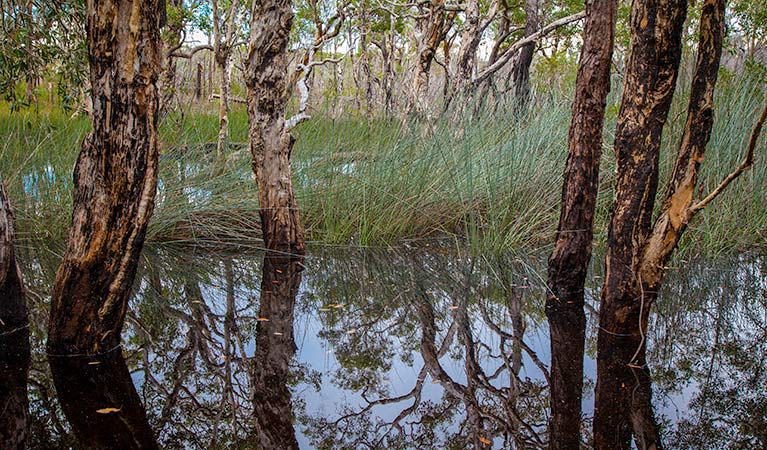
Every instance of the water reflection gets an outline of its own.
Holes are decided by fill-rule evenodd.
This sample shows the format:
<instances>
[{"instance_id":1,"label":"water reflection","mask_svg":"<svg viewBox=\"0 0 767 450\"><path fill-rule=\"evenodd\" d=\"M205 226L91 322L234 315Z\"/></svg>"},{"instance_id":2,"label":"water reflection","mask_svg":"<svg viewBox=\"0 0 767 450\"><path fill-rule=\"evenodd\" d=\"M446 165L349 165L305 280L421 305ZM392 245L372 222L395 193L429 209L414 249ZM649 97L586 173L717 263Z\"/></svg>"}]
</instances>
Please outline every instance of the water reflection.
<instances>
[{"instance_id":1,"label":"water reflection","mask_svg":"<svg viewBox=\"0 0 767 450\"><path fill-rule=\"evenodd\" d=\"M543 311L543 259L513 256L476 258L437 252L315 252L303 263L308 269L299 274L300 263L251 256L171 251L166 248L148 250L137 280L125 334L125 361L121 383L132 381L145 408L147 421L162 448L542 448L547 446L548 337ZM671 273L651 327L649 359L654 377L652 410L660 420L666 448L762 448L765 443L763 431L767 426L767 382L764 261L758 257L744 257L714 262L693 262ZM44 368L38 368L31 388L35 439L64 443L71 432L47 389ZM588 421L592 413L595 339L594 318L589 316L584 413ZM43 293L56 265L31 257L23 269L32 271L32 290ZM587 296L592 307L599 293L592 288ZM94 374L97 364L80 372Z\"/></svg>"},{"instance_id":2,"label":"water reflection","mask_svg":"<svg viewBox=\"0 0 767 450\"><path fill-rule=\"evenodd\" d=\"M155 449L159 448L139 397L135 389L127 366L119 348L113 351L94 356L60 355L49 355L49 361L57 393L57 397L76 438L85 448L108 449Z\"/></svg>"}]
</instances>

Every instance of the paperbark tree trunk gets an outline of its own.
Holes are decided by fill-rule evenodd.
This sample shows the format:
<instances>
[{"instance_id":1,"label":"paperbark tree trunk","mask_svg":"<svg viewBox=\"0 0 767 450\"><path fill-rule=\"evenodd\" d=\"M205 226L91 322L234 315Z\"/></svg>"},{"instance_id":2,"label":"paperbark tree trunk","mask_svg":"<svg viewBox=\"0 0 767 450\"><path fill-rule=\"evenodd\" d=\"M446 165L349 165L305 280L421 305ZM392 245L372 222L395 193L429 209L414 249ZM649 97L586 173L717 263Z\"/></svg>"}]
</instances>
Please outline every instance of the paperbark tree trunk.
<instances>
[{"instance_id":1,"label":"paperbark tree trunk","mask_svg":"<svg viewBox=\"0 0 767 450\"><path fill-rule=\"evenodd\" d=\"M455 12L446 17L445 0L431 0L428 4L428 8L420 42L417 52L417 61L416 72L414 77L410 104L406 112L410 112L414 107L418 114L424 113L428 107L428 93L431 65L440 44L444 39L455 17Z\"/></svg>"},{"instance_id":2,"label":"paperbark tree trunk","mask_svg":"<svg viewBox=\"0 0 767 450\"><path fill-rule=\"evenodd\" d=\"M536 45L536 43L532 43L523 47L519 52L518 58L513 70L513 80L517 105L519 107L525 106L529 101L530 97L530 70ZM538 0L526 0L524 9L526 17L524 36L527 37L534 34L540 30L540 24Z\"/></svg>"},{"instance_id":3,"label":"paperbark tree trunk","mask_svg":"<svg viewBox=\"0 0 767 450\"><path fill-rule=\"evenodd\" d=\"M48 350L51 354L96 354L119 350L121 332L131 287L153 207L157 180L158 148L157 126L158 100L157 82L163 56L159 30L165 18L164 2L159 0L103 2L88 0L86 6L90 75L93 96L92 131L86 136L74 170L74 210L66 249L54 283L49 329Z\"/></svg>"},{"instance_id":4,"label":"paperbark tree trunk","mask_svg":"<svg viewBox=\"0 0 767 450\"><path fill-rule=\"evenodd\" d=\"M597 374L594 427L594 444L596 449L630 449L632 427L631 422L632 402L644 397L649 400L649 372L645 360L645 338L650 308L657 293L645 290L638 270L647 240L651 231L651 222L658 181L658 162L662 130L667 118L676 83L682 47L681 36L688 3L684 0L638 0L633 2L631 14L631 48L615 139L615 151L617 164L615 194L610 221L605 262L605 281L602 289L599 319ZM635 395L638 389L642 395Z\"/></svg>"},{"instance_id":5,"label":"paperbark tree trunk","mask_svg":"<svg viewBox=\"0 0 767 450\"><path fill-rule=\"evenodd\" d=\"M293 16L290 0L266 0L253 3L250 27L251 31L245 75L248 106L250 149L253 159L252 166L257 182L264 243L268 250L295 255L303 255L305 250L304 233L292 185L291 153L294 139L286 125L285 117L287 98L287 73L289 61L287 49Z\"/></svg>"},{"instance_id":6,"label":"paperbark tree trunk","mask_svg":"<svg viewBox=\"0 0 767 450\"><path fill-rule=\"evenodd\" d=\"M14 243L14 219L11 206L6 194L4 185L0 181L0 440L4 449L27 449L29 405L27 394L27 385L30 362L29 323L22 278L16 261Z\"/></svg>"},{"instance_id":7,"label":"paperbark tree trunk","mask_svg":"<svg viewBox=\"0 0 767 450\"><path fill-rule=\"evenodd\" d=\"M569 152L564 175L561 212L553 252L548 263L548 280L549 292L546 303L546 314L550 325L552 362L551 369L551 418L549 426L550 449L576 449L580 446L581 407L583 384L583 363L585 334L584 287L592 251L593 225L599 178L599 168L606 101L610 88L610 69L612 58L617 5L617 0L594 0L587 4L583 43L578 70L572 120L569 133Z\"/></svg>"}]
</instances>

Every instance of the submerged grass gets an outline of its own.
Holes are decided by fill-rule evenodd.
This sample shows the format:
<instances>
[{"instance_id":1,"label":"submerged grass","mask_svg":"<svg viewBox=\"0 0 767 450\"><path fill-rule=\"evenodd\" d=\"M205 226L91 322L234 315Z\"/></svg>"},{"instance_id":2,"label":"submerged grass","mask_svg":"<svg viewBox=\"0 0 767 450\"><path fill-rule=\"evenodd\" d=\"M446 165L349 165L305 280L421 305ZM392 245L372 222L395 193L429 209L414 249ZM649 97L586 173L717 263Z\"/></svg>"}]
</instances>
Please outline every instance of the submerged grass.
<instances>
[{"instance_id":1,"label":"submerged grass","mask_svg":"<svg viewBox=\"0 0 767 450\"><path fill-rule=\"evenodd\" d=\"M479 253L542 247L552 241L558 217L562 170L565 163L571 100L568 95L548 95L524 114L500 110L455 122L443 118L427 124L353 118L334 120L317 117L297 128L294 155L294 179L298 202L311 240L319 244L394 245L418 239L449 238ZM214 160L217 120L214 112L173 115L162 122L161 133L163 148L156 209L148 233L149 241L194 244L254 243L259 236L257 198L246 145L247 119L244 109L235 107L230 118L232 143L226 163L217 165ZM71 173L82 139L90 126L86 117L71 118L61 111L9 113L0 109L0 169L16 209L18 233L21 245L64 240L71 212ZM759 152L756 165L694 221L683 244L687 251L720 252L764 244L767 225L767 153ZM717 95L717 119L701 177L701 195L711 190L741 160L755 112L764 98L759 84L724 76ZM604 240L615 174L611 145L618 108L618 92L609 99L600 193L595 227L597 243ZM686 101L682 94L675 102L663 142L660 199L684 125Z\"/></svg>"}]
</instances>

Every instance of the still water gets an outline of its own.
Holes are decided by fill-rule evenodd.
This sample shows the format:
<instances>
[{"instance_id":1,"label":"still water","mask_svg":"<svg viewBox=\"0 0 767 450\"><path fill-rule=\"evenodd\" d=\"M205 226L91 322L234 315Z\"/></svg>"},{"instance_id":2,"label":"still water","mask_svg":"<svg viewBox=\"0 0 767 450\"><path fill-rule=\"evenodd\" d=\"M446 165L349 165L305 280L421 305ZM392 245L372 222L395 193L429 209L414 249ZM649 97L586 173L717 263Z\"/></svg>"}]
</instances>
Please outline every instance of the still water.
<instances>
[{"instance_id":1,"label":"still water","mask_svg":"<svg viewBox=\"0 0 767 450\"><path fill-rule=\"evenodd\" d=\"M50 287L58 263L54 252L27 249L21 263L29 294L33 356L30 391L33 448L77 448L78 441L103 446L152 448L155 437L161 448L444 449L487 448L545 448L547 443L549 342L545 314L545 255L465 256L452 251L416 250L313 249L300 272L260 254L238 255L165 247L145 249L123 332L123 347L102 355L47 359L44 345ZM766 448L767 442L767 262L759 256L683 261L670 271L650 327L648 358L654 378L654 403L667 448L736 449ZM587 286L589 328L586 347L583 438L588 443L595 377L596 317L600 270L597 266ZM63 389L55 393L50 366Z\"/></svg>"}]
</instances>

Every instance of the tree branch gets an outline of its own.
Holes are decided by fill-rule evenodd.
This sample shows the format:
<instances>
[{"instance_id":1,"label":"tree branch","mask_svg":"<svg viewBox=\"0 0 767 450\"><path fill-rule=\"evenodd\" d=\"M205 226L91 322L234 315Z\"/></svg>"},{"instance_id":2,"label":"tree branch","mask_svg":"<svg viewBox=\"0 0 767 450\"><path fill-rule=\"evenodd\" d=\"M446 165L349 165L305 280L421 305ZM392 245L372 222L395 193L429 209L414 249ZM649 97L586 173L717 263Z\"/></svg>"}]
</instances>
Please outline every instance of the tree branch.
<instances>
[{"instance_id":1,"label":"tree branch","mask_svg":"<svg viewBox=\"0 0 767 450\"><path fill-rule=\"evenodd\" d=\"M753 165L754 153L762 128L767 117L767 102L764 108L752 131L746 155L744 159L738 167L731 173L710 193L702 200L694 205L690 209L690 218L704 208L727 188L729 184L741 175L742 173Z\"/></svg>"}]
</instances>

